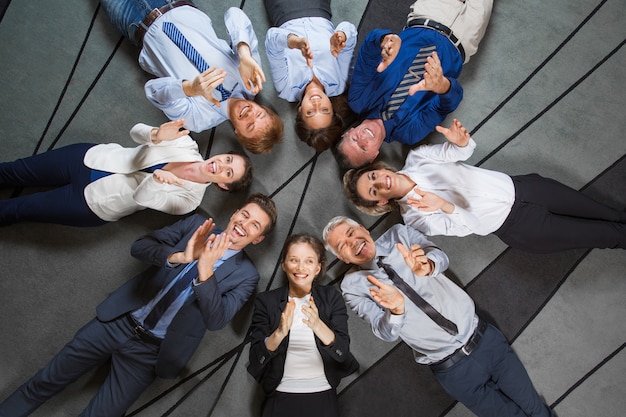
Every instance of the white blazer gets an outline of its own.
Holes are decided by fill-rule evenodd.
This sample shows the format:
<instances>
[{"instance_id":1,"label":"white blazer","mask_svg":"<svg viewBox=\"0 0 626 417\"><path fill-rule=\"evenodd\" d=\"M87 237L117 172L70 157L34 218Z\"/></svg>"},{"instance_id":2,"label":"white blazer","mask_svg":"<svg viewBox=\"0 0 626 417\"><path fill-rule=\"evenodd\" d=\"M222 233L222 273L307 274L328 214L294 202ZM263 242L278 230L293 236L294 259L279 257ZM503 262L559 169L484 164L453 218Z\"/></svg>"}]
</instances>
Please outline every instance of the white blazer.
<instances>
[{"instance_id":1,"label":"white blazer","mask_svg":"<svg viewBox=\"0 0 626 417\"><path fill-rule=\"evenodd\" d=\"M84 164L89 168L114 173L89 184L84 190L85 199L91 210L102 219L108 221L115 221L134 212L148 208L171 214L180 215L188 213L198 207L209 183L202 184L184 180L184 186L157 183L151 173L140 171L157 164L172 162L189 162L204 161L196 143L189 135L170 141L163 141L158 144L153 144L150 138L151 126L139 123L130 130L131 138L141 145L134 148L126 148L114 143L96 145L88 150L84 158Z\"/></svg>"}]
</instances>

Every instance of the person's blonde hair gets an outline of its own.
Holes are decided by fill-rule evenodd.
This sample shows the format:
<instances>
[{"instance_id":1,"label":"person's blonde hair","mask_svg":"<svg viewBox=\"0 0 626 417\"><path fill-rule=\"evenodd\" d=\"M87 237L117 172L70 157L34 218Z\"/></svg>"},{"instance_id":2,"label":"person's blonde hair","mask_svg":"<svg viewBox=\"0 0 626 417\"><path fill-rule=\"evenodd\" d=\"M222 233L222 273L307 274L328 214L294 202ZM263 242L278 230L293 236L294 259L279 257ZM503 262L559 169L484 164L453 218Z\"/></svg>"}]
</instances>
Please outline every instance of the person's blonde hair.
<instances>
[{"instance_id":1,"label":"person's blonde hair","mask_svg":"<svg viewBox=\"0 0 626 417\"><path fill-rule=\"evenodd\" d=\"M272 150L273 146L282 141L284 130L284 126L282 121L278 115L272 110L269 107L261 105L271 119L269 127L261 131L257 132L252 136L248 137L240 133L236 133L239 141L244 148L255 154L267 154Z\"/></svg>"},{"instance_id":2,"label":"person's blonde hair","mask_svg":"<svg viewBox=\"0 0 626 417\"><path fill-rule=\"evenodd\" d=\"M357 182L361 176L366 174L371 171L382 169L388 170L392 172L397 172L396 169L381 161L377 161L360 168L351 169L346 172L343 177L343 189L346 196L355 206L359 210L364 213L373 216L379 216L388 212L398 209L398 205L395 199L389 199L388 204L380 205L378 202L365 199L360 196L357 191Z\"/></svg>"}]
</instances>

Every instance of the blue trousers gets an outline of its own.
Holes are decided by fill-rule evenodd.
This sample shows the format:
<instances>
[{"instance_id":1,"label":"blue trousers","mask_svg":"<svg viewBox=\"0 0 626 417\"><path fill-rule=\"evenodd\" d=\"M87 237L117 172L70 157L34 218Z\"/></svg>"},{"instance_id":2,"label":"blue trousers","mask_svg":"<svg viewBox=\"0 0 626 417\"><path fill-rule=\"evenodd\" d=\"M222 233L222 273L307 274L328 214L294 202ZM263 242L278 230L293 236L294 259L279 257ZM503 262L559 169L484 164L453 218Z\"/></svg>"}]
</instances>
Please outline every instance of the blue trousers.
<instances>
[{"instance_id":1,"label":"blue trousers","mask_svg":"<svg viewBox=\"0 0 626 417\"><path fill-rule=\"evenodd\" d=\"M95 226L107 223L91 211L84 198L84 189L91 181L91 170L84 165L85 152L95 144L86 144L74 144L11 162L0 163L0 187L54 187L49 190L24 195L0 201L0 226L23 221L28 221L53 223L76 226Z\"/></svg>"},{"instance_id":2,"label":"blue trousers","mask_svg":"<svg viewBox=\"0 0 626 417\"><path fill-rule=\"evenodd\" d=\"M61 391L68 385L87 372L101 365L110 359L111 363L109 374L97 393L80 416L91 417L110 417L123 416L125 412L156 377L155 368L159 347L142 342L134 333L125 316L104 324L95 318L79 330L71 341L42 369L4 401L0 406L0 417L20 417L29 415L49 398Z\"/></svg>"},{"instance_id":3,"label":"blue trousers","mask_svg":"<svg viewBox=\"0 0 626 417\"><path fill-rule=\"evenodd\" d=\"M515 202L505 222L494 234L511 247L534 253L548 253L570 249L591 248L619 248L626 249L626 212L610 208L559 182L536 174L512 177L515 188Z\"/></svg>"},{"instance_id":4,"label":"blue trousers","mask_svg":"<svg viewBox=\"0 0 626 417\"><path fill-rule=\"evenodd\" d=\"M549 417L553 415L551 410L544 403L534 388L523 365L501 332L492 325L488 326L476 349L469 355L448 369L434 373L435 377L449 394L464 405L479 417L522 417L526 416L541 417Z\"/></svg>"},{"instance_id":5,"label":"blue trousers","mask_svg":"<svg viewBox=\"0 0 626 417\"><path fill-rule=\"evenodd\" d=\"M100 2L116 29L125 37L132 41L135 45L139 45L135 38L136 31L140 24L153 9L162 7L166 5L175 2L175 0L100 0Z\"/></svg>"}]
</instances>

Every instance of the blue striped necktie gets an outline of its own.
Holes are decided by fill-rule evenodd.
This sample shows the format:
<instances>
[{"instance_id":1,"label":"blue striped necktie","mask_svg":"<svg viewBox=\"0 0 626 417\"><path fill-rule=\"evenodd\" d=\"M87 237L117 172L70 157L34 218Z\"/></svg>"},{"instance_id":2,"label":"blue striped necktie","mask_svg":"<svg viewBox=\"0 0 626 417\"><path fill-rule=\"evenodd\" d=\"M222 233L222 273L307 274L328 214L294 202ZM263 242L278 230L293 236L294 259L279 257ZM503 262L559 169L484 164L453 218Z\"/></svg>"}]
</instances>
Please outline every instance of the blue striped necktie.
<instances>
[{"instance_id":1,"label":"blue striped necktie","mask_svg":"<svg viewBox=\"0 0 626 417\"><path fill-rule=\"evenodd\" d=\"M430 47L422 48L415 57L396 89L392 94L387 105L387 109L383 112L381 118L385 121L389 120L400 106L402 105L408 96L410 87L421 80L424 72L425 72L424 67L427 57L431 55L436 49L435 45Z\"/></svg>"},{"instance_id":2,"label":"blue striped necktie","mask_svg":"<svg viewBox=\"0 0 626 417\"><path fill-rule=\"evenodd\" d=\"M194 278L198 276L197 261L194 261L185 266L175 279L177 280L172 286L161 298L146 317L143 324L148 329L154 329L158 322L169 307L178 297L191 283Z\"/></svg>"},{"instance_id":3,"label":"blue striped necktie","mask_svg":"<svg viewBox=\"0 0 626 417\"><path fill-rule=\"evenodd\" d=\"M210 67L197 50L193 47L176 26L176 25L170 22L164 22L162 26L163 31L177 46L197 69L201 73L207 70ZM221 95L221 101L225 101L231 96L232 92L224 88L223 85L219 85L215 88Z\"/></svg>"}]
</instances>

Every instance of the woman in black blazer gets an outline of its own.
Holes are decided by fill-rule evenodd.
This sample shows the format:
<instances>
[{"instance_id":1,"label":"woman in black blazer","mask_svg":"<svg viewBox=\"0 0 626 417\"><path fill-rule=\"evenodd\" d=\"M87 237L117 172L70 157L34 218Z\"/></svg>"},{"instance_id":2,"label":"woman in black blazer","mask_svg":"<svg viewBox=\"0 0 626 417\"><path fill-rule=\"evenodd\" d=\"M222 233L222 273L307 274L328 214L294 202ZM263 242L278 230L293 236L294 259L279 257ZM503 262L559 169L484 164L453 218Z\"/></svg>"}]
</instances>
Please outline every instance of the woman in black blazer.
<instances>
[{"instance_id":1,"label":"woman in black blazer","mask_svg":"<svg viewBox=\"0 0 626 417\"><path fill-rule=\"evenodd\" d=\"M287 277L287 285L258 295L255 302L255 309L250 330L251 342L248 371L262 386L266 396L262 409L262 417L293 416L296 411L299 417L316 416L334 417L339 415L336 388L342 378L358 370L359 364L349 351L348 318L345 304L341 295L334 286L316 286L320 277L324 275L325 263L325 248L318 238L304 234L289 236L283 248L281 266Z\"/></svg>"}]
</instances>

